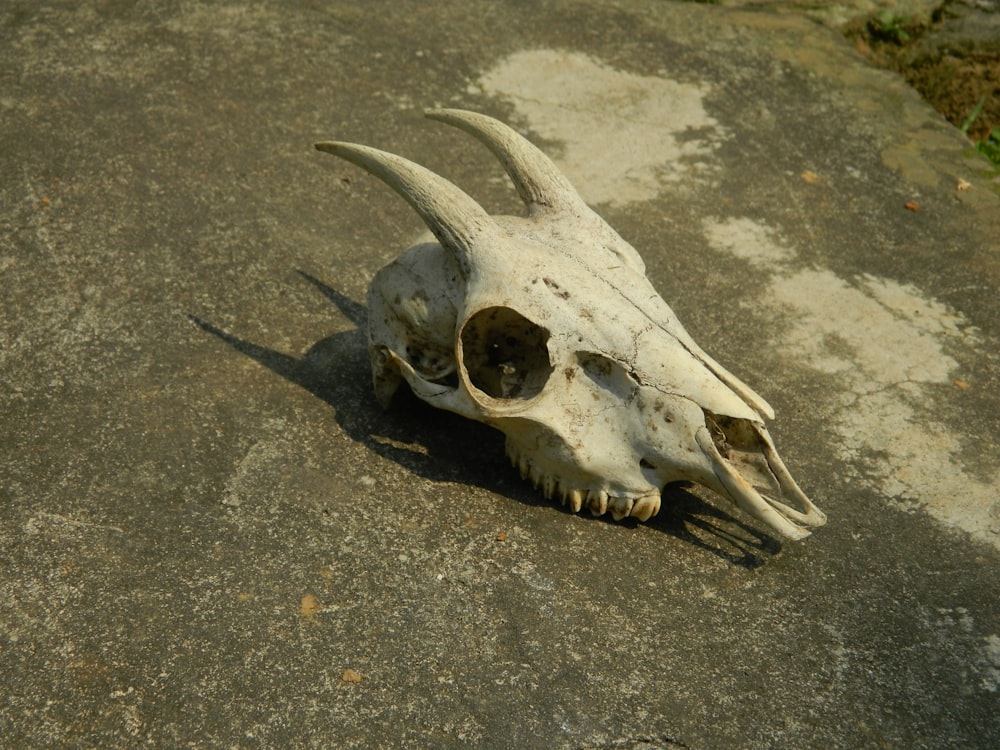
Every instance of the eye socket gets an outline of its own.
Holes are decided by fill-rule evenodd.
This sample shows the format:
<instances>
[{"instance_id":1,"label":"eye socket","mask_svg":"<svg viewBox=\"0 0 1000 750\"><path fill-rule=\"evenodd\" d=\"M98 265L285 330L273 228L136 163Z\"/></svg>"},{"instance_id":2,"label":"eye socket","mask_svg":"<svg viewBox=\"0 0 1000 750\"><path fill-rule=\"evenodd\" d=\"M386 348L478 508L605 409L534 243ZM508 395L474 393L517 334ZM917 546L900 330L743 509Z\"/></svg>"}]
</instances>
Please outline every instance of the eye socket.
<instances>
[{"instance_id":1,"label":"eye socket","mask_svg":"<svg viewBox=\"0 0 1000 750\"><path fill-rule=\"evenodd\" d=\"M549 331L531 321L512 309L504 307L489 307L479 311L469 318L462 330L463 363L472 385L489 396L499 399L529 399L539 394L553 371L547 348Z\"/></svg>"}]
</instances>

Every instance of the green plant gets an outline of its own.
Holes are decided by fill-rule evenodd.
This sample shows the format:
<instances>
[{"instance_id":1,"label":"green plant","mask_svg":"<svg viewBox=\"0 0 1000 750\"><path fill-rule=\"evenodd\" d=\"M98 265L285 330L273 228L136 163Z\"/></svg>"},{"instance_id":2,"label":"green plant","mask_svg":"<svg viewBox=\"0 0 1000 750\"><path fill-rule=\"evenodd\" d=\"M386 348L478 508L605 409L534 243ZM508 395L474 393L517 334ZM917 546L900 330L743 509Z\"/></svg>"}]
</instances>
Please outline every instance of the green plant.
<instances>
[{"instance_id":1,"label":"green plant","mask_svg":"<svg viewBox=\"0 0 1000 750\"><path fill-rule=\"evenodd\" d=\"M882 11L868 21L868 29L873 39L901 46L911 40L911 34L903 27L909 23L907 19L896 15L888 11Z\"/></svg>"},{"instance_id":2,"label":"green plant","mask_svg":"<svg viewBox=\"0 0 1000 750\"><path fill-rule=\"evenodd\" d=\"M989 135L986 139L976 143L976 150L993 163L995 167L1000 168L1000 126L992 129Z\"/></svg>"},{"instance_id":3,"label":"green plant","mask_svg":"<svg viewBox=\"0 0 1000 750\"><path fill-rule=\"evenodd\" d=\"M1000 127L994 127L985 139L974 143L976 150L987 158L995 167L1000 168ZM968 135L969 130L980 115L986 103L985 94L979 101L965 120L960 129L963 134Z\"/></svg>"},{"instance_id":4,"label":"green plant","mask_svg":"<svg viewBox=\"0 0 1000 750\"><path fill-rule=\"evenodd\" d=\"M966 135L981 113L985 105L986 97L984 94L980 99L971 112L966 118L960 128L961 132Z\"/></svg>"}]
</instances>

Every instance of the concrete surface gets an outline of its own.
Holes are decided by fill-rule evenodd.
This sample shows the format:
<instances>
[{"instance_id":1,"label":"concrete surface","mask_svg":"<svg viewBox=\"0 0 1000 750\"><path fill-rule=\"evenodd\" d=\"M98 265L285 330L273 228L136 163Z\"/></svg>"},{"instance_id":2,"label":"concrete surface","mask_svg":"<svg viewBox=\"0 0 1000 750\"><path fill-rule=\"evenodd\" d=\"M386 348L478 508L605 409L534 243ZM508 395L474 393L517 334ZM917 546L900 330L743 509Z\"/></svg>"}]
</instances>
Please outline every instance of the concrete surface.
<instances>
[{"instance_id":1,"label":"concrete surface","mask_svg":"<svg viewBox=\"0 0 1000 750\"><path fill-rule=\"evenodd\" d=\"M901 19L929 19L935 10L945 5L956 3L990 3L995 0L845 0L841 3L834 0L692 0L696 2L707 2L729 8L758 11L773 14L793 14L811 19L834 28L840 28L852 20L885 14Z\"/></svg>"},{"instance_id":2,"label":"concrete surface","mask_svg":"<svg viewBox=\"0 0 1000 750\"><path fill-rule=\"evenodd\" d=\"M1000 206L994 174L960 135L893 75L871 69L833 32L801 17L670 2L207 3L8 2L0 12L0 236L3 450L0 477L0 745L7 747L542 747L546 748L995 747L1000 740L1000 472L997 462L1000 314ZM643 253L652 279L699 343L775 405L774 436L793 473L831 520L807 541L781 545L708 493L668 491L660 517L640 526L573 516L545 502L505 463L500 435L414 403L380 414L369 387L361 305L369 278L422 228L412 211L374 179L311 148L331 136L391 149L448 175L493 211L518 210L501 170L473 139L420 118L424 106L475 108L513 122L556 157L590 200Z\"/></svg>"}]
</instances>

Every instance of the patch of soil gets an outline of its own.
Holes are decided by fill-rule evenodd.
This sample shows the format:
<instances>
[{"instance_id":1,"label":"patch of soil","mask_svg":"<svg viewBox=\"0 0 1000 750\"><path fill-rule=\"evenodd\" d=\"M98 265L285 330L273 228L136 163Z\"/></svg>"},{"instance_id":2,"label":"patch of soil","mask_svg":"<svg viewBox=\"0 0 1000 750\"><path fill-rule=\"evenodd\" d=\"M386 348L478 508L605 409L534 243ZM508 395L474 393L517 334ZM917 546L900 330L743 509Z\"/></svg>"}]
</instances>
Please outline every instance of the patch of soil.
<instances>
[{"instance_id":1,"label":"patch of soil","mask_svg":"<svg viewBox=\"0 0 1000 750\"><path fill-rule=\"evenodd\" d=\"M901 72L909 82L942 114L956 126L961 127L976 107L981 98L985 97L984 107L967 132L973 141L985 140L994 126L1000 126L1000 58L971 56L963 59L944 54L939 60L915 63Z\"/></svg>"},{"instance_id":2,"label":"patch of soil","mask_svg":"<svg viewBox=\"0 0 1000 750\"><path fill-rule=\"evenodd\" d=\"M902 18L885 13L850 23L842 30L859 51L880 67L898 72L938 111L957 127L962 128L981 100L983 107L967 132L972 141L985 141L994 127L1000 127L1000 36L986 36L984 41L973 31L962 30L983 28L982 18L987 18L992 28L995 18L1000 18L1000 9L985 11L976 8L974 3L945 2L927 19Z\"/></svg>"}]
</instances>

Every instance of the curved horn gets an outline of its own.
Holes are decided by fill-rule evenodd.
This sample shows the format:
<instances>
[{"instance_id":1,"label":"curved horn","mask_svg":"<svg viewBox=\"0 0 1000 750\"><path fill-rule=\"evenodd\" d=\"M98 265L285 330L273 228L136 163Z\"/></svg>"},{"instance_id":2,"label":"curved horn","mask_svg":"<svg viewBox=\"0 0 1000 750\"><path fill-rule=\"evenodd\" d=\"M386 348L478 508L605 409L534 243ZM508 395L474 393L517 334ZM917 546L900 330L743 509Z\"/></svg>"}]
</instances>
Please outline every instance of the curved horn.
<instances>
[{"instance_id":1,"label":"curved horn","mask_svg":"<svg viewBox=\"0 0 1000 750\"><path fill-rule=\"evenodd\" d=\"M485 238L499 233L499 229L487 212L466 193L450 182L418 164L395 155L362 145L340 142L322 142L314 144L316 148L354 163L386 183L410 204L442 245L454 252L466 276L470 267L469 258L474 247Z\"/></svg>"},{"instance_id":2,"label":"curved horn","mask_svg":"<svg viewBox=\"0 0 1000 750\"><path fill-rule=\"evenodd\" d=\"M521 198L532 212L549 208L572 208L586 205L573 186L549 158L539 149L510 127L488 116L468 111L452 109L435 109L424 112L426 117L454 126L469 133L485 144L498 159L513 182Z\"/></svg>"}]
</instances>

